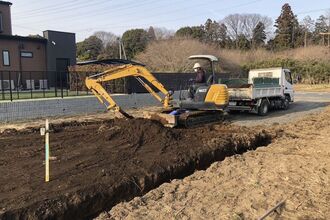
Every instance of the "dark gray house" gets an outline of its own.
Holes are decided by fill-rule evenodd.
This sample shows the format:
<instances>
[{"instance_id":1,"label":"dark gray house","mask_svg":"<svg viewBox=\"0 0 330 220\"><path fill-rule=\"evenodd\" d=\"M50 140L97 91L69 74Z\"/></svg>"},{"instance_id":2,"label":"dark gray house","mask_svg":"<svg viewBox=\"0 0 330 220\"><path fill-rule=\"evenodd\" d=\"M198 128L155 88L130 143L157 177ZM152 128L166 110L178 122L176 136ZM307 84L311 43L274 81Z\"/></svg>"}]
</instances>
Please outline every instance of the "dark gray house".
<instances>
[{"instance_id":1,"label":"dark gray house","mask_svg":"<svg viewBox=\"0 0 330 220\"><path fill-rule=\"evenodd\" d=\"M47 40L46 50L47 62L47 70L51 72L56 72L56 74L50 74L50 81L58 81L56 82L63 81L67 78L68 66L72 65L76 65L76 47L75 34L73 33L55 31L49 30L43 31L43 35Z\"/></svg>"}]
</instances>

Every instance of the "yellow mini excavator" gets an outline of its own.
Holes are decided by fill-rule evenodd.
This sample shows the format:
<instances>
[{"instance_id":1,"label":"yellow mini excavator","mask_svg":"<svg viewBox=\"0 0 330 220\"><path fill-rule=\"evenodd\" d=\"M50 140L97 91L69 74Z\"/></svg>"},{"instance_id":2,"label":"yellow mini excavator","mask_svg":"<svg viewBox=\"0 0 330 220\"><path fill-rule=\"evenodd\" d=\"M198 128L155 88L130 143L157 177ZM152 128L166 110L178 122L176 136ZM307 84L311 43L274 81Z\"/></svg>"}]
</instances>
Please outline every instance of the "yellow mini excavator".
<instances>
[{"instance_id":1,"label":"yellow mini excavator","mask_svg":"<svg viewBox=\"0 0 330 220\"><path fill-rule=\"evenodd\" d=\"M167 126L174 127L178 125L182 125L188 127L220 120L223 118L223 111L228 104L229 97L226 85L215 83L215 79L214 64L219 60L215 57L210 55L195 55L188 58L191 59L201 59L209 61L212 71L206 83L192 85L186 92L189 95L175 99L173 98L174 94L172 91L168 91L146 68L143 64L138 63L125 60L116 60L116 65L103 72L87 77L85 83L88 89L98 98L101 103L105 104L108 110L113 110L120 113L127 118L134 118L118 106L114 99L110 95L102 85L102 83L121 78L128 77L135 77L149 93L162 103L163 107L161 111L157 112L146 112L144 117L160 121ZM84 64L102 64L102 61L92 61ZM155 91L152 86L160 91L158 92Z\"/></svg>"}]
</instances>

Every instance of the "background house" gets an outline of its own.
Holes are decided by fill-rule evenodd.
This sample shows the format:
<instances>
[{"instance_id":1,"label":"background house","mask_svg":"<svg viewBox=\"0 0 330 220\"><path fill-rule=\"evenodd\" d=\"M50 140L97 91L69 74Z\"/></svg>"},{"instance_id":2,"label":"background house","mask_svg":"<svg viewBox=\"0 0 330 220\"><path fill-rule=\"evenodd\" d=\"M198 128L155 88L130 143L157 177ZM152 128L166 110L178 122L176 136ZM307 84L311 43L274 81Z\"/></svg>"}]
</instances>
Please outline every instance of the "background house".
<instances>
[{"instance_id":1,"label":"background house","mask_svg":"<svg viewBox=\"0 0 330 220\"><path fill-rule=\"evenodd\" d=\"M0 89L9 89L8 87L23 89L46 89L59 84L63 85L67 83L68 66L76 64L76 47L75 34L71 33L48 30L44 31L42 36L29 36L27 37L12 35L11 15L10 8L13 3L2 1L0 1Z\"/></svg>"}]
</instances>

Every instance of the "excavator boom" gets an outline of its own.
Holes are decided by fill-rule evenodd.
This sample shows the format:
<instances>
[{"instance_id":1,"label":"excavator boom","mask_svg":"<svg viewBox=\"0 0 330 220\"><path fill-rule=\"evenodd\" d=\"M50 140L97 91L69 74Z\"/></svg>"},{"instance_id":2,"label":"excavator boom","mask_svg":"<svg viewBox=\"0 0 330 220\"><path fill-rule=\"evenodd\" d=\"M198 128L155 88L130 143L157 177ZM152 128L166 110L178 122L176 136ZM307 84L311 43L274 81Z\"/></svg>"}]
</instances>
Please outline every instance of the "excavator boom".
<instances>
[{"instance_id":1,"label":"excavator boom","mask_svg":"<svg viewBox=\"0 0 330 220\"><path fill-rule=\"evenodd\" d=\"M101 103L105 104L108 110L113 110L120 113L125 117L130 118L131 116L119 107L115 101L106 90L103 86L102 83L117 79L126 77L131 76L135 77L146 89L150 94L154 96L157 100L161 102L165 108L169 107L169 103L171 98L171 94L165 88L144 66L138 65L129 64L125 64L111 68L103 72L87 77L85 81L86 87L98 98ZM156 88L162 93L164 97L162 97L151 88L144 80L148 81L151 84Z\"/></svg>"}]
</instances>

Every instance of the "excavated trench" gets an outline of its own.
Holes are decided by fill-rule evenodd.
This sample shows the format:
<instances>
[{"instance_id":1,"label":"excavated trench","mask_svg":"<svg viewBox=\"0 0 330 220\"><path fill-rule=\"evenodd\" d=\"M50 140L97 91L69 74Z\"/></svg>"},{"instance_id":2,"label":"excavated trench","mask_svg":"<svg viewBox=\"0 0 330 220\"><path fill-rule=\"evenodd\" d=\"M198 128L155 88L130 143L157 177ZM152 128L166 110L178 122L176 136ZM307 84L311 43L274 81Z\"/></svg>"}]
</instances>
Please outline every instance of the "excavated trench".
<instances>
[{"instance_id":1,"label":"excavated trench","mask_svg":"<svg viewBox=\"0 0 330 220\"><path fill-rule=\"evenodd\" d=\"M141 119L126 120L122 118L103 122L78 123L74 122L52 125L51 144L51 155L55 158L51 163L51 180L48 184L43 181L44 170L43 161L44 156L43 141L37 128L30 128L22 131L8 130L0 135L0 149L2 153L0 157L0 219L88 219L94 217L102 211L111 209L115 204L143 194L165 182L190 175L196 170L206 168L213 162L222 160L228 156L242 153L270 143L272 138L269 132L258 128L253 129L226 124L214 124L192 129L172 129L166 128L156 121Z\"/></svg>"}]
</instances>

